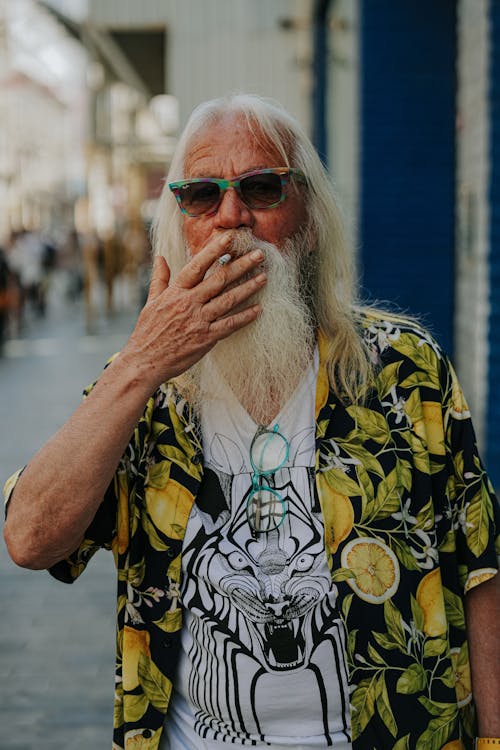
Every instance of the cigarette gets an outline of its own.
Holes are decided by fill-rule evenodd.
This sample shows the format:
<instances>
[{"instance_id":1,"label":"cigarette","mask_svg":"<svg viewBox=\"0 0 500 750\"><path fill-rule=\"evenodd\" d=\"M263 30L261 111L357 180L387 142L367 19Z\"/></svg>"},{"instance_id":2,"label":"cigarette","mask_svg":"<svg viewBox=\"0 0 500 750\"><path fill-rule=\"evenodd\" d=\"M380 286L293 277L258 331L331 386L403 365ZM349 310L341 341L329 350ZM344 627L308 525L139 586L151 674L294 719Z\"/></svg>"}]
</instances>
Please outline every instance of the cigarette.
<instances>
[{"instance_id":1,"label":"cigarette","mask_svg":"<svg viewBox=\"0 0 500 750\"><path fill-rule=\"evenodd\" d=\"M231 255L228 253L227 253L223 255L218 259L218 264L221 266L223 266L227 264L231 259Z\"/></svg>"}]
</instances>

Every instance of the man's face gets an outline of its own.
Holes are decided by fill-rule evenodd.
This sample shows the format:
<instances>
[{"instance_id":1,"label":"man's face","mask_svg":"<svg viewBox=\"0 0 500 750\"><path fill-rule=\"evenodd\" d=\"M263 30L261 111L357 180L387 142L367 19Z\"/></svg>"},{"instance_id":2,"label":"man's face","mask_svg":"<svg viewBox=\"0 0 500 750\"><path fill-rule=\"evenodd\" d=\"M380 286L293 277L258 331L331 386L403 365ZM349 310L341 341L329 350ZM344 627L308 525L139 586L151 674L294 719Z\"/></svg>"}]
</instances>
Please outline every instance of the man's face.
<instances>
[{"instance_id":1,"label":"man's face","mask_svg":"<svg viewBox=\"0 0 500 750\"><path fill-rule=\"evenodd\" d=\"M241 200L234 189L227 189L215 214L198 217L184 216L184 229L185 239L192 254L199 252L216 233L241 228L250 228L256 238L271 243L280 248L285 240L293 236L307 221L303 187L290 185L285 200L276 207L268 209L250 209ZM204 130L193 142L186 159L185 178L208 177L231 179L250 171L262 168L283 167L282 159L274 149L267 150L257 145L241 117L231 115Z\"/></svg>"}]
</instances>

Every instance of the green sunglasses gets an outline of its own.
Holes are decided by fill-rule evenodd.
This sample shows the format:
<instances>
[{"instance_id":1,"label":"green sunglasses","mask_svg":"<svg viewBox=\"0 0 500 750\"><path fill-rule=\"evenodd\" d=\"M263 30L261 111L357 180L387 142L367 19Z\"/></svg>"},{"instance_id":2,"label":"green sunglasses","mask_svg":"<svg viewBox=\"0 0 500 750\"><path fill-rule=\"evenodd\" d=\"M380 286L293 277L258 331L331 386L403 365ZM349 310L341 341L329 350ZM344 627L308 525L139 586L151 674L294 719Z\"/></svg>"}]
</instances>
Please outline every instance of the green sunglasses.
<instances>
[{"instance_id":1,"label":"green sunglasses","mask_svg":"<svg viewBox=\"0 0 500 750\"><path fill-rule=\"evenodd\" d=\"M280 167L255 170L245 173L232 180L213 178L195 178L169 183L169 188L173 193L183 214L192 217L196 217L212 214L216 212L227 189L234 188L242 201L249 209L266 209L275 207L285 200L289 183L292 179L305 183L305 177L301 171L295 168Z\"/></svg>"}]
</instances>

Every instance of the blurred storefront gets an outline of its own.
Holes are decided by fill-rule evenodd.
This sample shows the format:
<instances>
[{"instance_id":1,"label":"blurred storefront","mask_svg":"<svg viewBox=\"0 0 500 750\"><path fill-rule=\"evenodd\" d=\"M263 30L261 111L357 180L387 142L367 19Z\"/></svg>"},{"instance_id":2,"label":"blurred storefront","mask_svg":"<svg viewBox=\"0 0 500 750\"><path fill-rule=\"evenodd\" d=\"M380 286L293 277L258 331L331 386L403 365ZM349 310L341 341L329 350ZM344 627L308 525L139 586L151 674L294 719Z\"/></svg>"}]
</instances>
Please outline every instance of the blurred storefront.
<instances>
[{"instance_id":1,"label":"blurred storefront","mask_svg":"<svg viewBox=\"0 0 500 750\"><path fill-rule=\"evenodd\" d=\"M85 175L83 157L84 132L80 121L85 118L84 56L80 47L72 42L57 24L33 3L22 0L17 3L0 0L0 206L0 243L5 242L11 231L48 229L71 223L74 200L83 189Z\"/></svg>"}]
</instances>

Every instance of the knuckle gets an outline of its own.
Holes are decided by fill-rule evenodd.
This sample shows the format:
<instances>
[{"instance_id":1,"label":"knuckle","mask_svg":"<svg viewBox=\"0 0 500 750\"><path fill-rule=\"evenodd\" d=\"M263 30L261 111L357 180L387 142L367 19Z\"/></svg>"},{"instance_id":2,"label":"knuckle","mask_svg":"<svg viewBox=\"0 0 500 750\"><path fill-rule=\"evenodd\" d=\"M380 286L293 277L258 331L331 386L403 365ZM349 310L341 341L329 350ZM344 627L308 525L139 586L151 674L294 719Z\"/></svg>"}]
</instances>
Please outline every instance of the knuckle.
<instances>
[{"instance_id":1,"label":"knuckle","mask_svg":"<svg viewBox=\"0 0 500 750\"><path fill-rule=\"evenodd\" d=\"M231 290L224 294L224 300L226 305L230 308L234 307L237 304L238 300L235 291Z\"/></svg>"},{"instance_id":2,"label":"knuckle","mask_svg":"<svg viewBox=\"0 0 500 750\"><path fill-rule=\"evenodd\" d=\"M200 274L204 273L205 268L204 268L203 264L197 256L195 256L191 259L190 263L192 271L197 275L202 275Z\"/></svg>"},{"instance_id":3,"label":"knuckle","mask_svg":"<svg viewBox=\"0 0 500 750\"><path fill-rule=\"evenodd\" d=\"M217 271L216 275L216 279L222 289L224 287L230 282L229 270L224 267L220 267Z\"/></svg>"}]
</instances>

